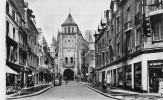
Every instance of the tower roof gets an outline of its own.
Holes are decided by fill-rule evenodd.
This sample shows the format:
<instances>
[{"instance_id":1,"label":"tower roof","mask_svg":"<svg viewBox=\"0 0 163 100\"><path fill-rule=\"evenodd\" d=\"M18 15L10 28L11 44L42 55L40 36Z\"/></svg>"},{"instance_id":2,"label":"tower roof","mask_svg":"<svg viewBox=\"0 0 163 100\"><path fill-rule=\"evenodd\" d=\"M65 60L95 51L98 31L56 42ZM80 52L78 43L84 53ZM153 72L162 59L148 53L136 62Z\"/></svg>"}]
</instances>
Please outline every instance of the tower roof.
<instances>
[{"instance_id":1,"label":"tower roof","mask_svg":"<svg viewBox=\"0 0 163 100\"><path fill-rule=\"evenodd\" d=\"M69 25L67 26L72 25L77 25L73 19L72 15L70 13L64 22L61 26L66 26Z\"/></svg>"}]
</instances>

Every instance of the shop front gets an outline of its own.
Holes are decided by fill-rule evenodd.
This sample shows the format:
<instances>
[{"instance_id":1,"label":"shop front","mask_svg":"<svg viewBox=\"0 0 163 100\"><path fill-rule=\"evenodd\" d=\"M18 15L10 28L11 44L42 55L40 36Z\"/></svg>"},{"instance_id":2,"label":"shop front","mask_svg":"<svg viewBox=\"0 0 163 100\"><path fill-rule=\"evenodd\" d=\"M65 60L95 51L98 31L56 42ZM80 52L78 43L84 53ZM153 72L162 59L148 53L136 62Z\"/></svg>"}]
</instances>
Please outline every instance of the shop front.
<instances>
[{"instance_id":1,"label":"shop front","mask_svg":"<svg viewBox=\"0 0 163 100\"><path fill-rule=\"evenodd\" d=\"M152 93L158 93L159 85L159 79L162 79L163 77L163 59L161 60L149 60L147 61L148 65L148 69L149 83L149 92Z\"/></svg>"}]
</instances>

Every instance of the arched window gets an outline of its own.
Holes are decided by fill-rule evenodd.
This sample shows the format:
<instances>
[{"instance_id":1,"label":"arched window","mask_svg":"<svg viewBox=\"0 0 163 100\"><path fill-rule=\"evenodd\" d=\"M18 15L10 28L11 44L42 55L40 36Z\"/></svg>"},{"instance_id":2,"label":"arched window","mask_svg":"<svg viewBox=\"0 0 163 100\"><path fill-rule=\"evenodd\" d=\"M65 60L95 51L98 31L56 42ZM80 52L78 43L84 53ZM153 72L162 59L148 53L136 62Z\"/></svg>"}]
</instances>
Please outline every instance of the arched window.
<instances>
[{"instance_id":1,"label":"arched window","mask_svg":"<svg viewBox=\"0 0 163 100\"><path fill-rule=\"evenodd\" d=\"M70 27L68 27L68 33L70 33Z\"/></svg>"},{"instance_id":2,"label":"arched window","mask_svg":"<svg viewBox=\"0 0 163 100\"><path fill-rule=\"evenodd\" d=\"M68 63L68 59L69 58L65 57L65 62Z\"/></svg>"},{"instance_id":3,"label":"arched window","mask_svg":"<svg viewBox=\"0 0 163 100\"><path fill-rule=\"evenodd\" d=\"M74 27L72 27L72 33L74 33Z\"/></svg>"},{"instance_id":4,"label":"arched window","mask_svg":"<svg viewBox=\"0 0 163 100\"><path fill-rule=\"evenodd\" d=\"M73 62L73 57L70 58L71 62L72 64Z\"/></svg>"},{"instance_id":5,"label":"arched window","mask_svg":"<svg viewBox=\"0 0 163 100\"><path fill-rule=\"evenodd\" d=\"M65 30L65 34L66 32L66 27L64 28Z\"/></svg>"}]
</instances>

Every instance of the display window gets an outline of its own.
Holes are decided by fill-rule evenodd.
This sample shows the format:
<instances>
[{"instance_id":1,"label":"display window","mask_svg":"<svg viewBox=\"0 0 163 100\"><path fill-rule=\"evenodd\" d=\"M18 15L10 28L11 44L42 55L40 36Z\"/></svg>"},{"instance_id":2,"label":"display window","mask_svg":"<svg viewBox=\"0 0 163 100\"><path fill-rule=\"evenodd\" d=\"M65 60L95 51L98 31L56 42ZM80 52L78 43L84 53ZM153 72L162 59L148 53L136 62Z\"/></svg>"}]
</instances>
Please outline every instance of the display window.
<instances>
[{"instance_id":1,"label":"display window","mask_svg":"<svg viewBox=\"0 0 163 100\"><path fill-rule=\"evenodd\" d=\"M151 60L149 61L148 62L148 72L149 76L148 74L149 78L149 92L152 93L158 93L159 89L159 84L160 80L158 80L163 78L163 60Z\"/></svg>"},{"instance_id":2,"label":"display window","mask_svg":"<svg viewBox=\"0 0 163 100\"><path fill-rule=\"evenodd\" d=\"M121 67L117 69L118 75L118 86L123 86L123 68Z\"/></svg>"},{"instance_id":3,"label":"display window","mask_svg":"<svg viewBox=\"0 0 163 100\"><path fill-rule=\"evenodd\" d=\"M125 75L125 87L130 87L131 89L132 79L131 66L132 65L128 65L124 67Z\"/></svg>"},{"instance_id":4,"label":"display window","mask_svg":"<svg viewBox=\"0 0 163 100\"><path fill-rule=\"evenodd\" d=\"M141 91L142 83L142 73L141 62L137 62L139 63L135 63L134 66L134 89L137 91Z\"/></svg>"}]
</instances>

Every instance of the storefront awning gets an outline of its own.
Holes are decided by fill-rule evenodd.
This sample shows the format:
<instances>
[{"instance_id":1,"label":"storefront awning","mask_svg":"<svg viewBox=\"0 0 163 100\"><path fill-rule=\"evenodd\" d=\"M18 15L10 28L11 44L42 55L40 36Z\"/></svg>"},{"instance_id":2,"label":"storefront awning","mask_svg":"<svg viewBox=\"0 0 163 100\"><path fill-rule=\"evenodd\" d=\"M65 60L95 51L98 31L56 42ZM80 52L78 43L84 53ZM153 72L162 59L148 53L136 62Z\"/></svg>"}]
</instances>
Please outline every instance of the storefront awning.
<instances>
[{"instance_id":1,"label":"storefront awning","mask_svg":"<svg viewBox=\"0 0 163 100\"><path fill-rule=\"evenodd\" d=\"M6 67L6 73L13 74L18 74L18 73L7 66Z\"/></svg>"}]
</instances>

